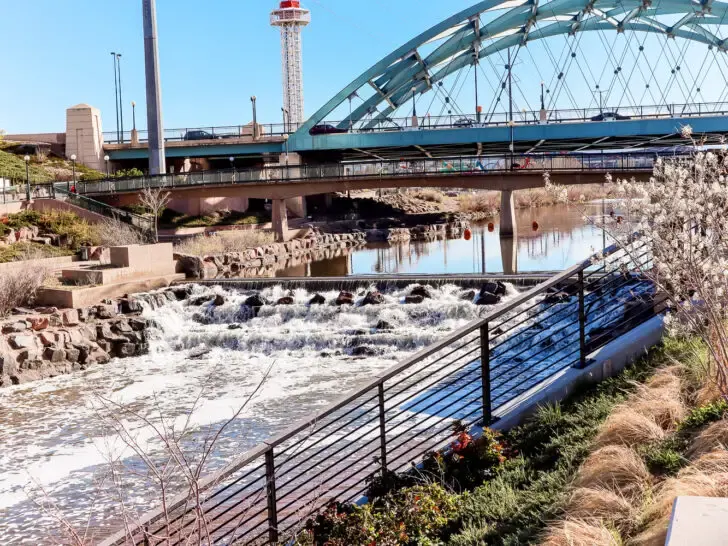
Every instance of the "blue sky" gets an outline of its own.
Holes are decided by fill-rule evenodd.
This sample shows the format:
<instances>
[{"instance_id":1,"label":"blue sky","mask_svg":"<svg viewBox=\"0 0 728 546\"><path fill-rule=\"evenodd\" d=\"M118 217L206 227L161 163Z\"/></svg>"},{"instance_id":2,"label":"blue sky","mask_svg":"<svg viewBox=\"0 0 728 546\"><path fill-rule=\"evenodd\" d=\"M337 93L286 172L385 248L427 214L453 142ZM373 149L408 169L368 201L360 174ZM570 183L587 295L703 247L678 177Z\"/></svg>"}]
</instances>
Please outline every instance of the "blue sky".
<instances>
[{"instance_id":1,"label":"blue sky","mask_svg":"<svg viewBox=\"0 0 728 546\"><path fill-rule=\"evenodd\" d=\"M144 56L141 11L141 0L42 0L22 1L1 0L0 33L6 46L0 61L0 74L4 75L0 90L0 127L9 132L64 131L66 107L85 102L101 109L105 131L114 130L115 119L112 51L122 52L123 97L125 104L125 129L131 126L131 99L137 102L137 125L144 126ZM157 0L164 121L167 128L209 125L233 125L250 121L250 95L258 96L259 120L277 122L281 116L280 38L277 30L269 26L269 13L278 3L270 0ZM313 24L304 30L304 59L306 110L309 114L365 69L405 41L445 17L471 4L471 0L365 0L306 0L303 5L312 11Z\"/></svg>"},{"instance_id":2,"label":"blue sky","mask_svg":"<svg viewBox=\"0 0 728 546\"><path fill-rule=\"evenodd\" d=\"M121 51L126 130L131 129L131 100L137 101L137 127L146 128L141 0L0 0L0 33L6 46L0 61L0 127L11 133L64 131L66 108L84 101L101 109L105 131L115 130L113 63L110 51ZM257 95L260 122L281 122L281 75L278 30L269 26L269 12L278 5L278 0L157 0L164 121L166 129L244 124L251 120L250 95ZM705 78L701 97L686 86L673 85L664 98L656 90L669 80L671 66L681 61L684 73L700 68L707 46L692 45L682 58L678 41L667 44L665 37L651 36L647 42L610 32L571 39L559 36L548 40L550 48L532 44L522 53L514 68L516 110L537 109L540 79L554 82L559 70L554 60L569 47L568 40L578 47L580 59L589 59L566 73L569 91L558 94L558 108L597 107L598 96L592 90L597 81L603 90L609 88L614 60L624 64L624 74L634 74L629 94L616 89L609 102L642 104L717 100L727 83L718 66L728 74L725 56L713 66L711 77ZM306 111L309 115L363 71L397 47L444 18L472 4L476 0L305 0L303 5L311 10L313 23L304 30L304 63ZM488 112L501 76L503 59L481 64L481 103ZM458 103L463 111L474 112L473 76L471 72L452 89L462 89ZM442 106L422 97L418 102L418 112L445 113ZM631 68L639 42L647 45L636 71ZM643 77L655 77L648 94ZM610 59L605 51L615 47ZM654 73L646 64L652 59Z\"/></svg>"}]
</instances>

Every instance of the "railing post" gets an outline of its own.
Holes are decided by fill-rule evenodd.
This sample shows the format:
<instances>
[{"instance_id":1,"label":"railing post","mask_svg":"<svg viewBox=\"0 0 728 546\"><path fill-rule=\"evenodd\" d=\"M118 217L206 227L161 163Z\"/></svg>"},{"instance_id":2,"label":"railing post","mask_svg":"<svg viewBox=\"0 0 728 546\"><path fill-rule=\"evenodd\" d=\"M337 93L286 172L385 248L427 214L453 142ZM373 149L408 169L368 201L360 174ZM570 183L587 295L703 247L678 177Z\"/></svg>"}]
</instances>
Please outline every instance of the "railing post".
<instances>
[{"instance_id":1,"label":"railing post","mask_svg":"<svg viewBox=\"0 0 728 546\"><path fill-rule=\"evenodd\" d=\"M382 477L385 478L387 471L387 455L385 417L385 409L384 386L381 382L378 386L379 425L380 431L380 450Z\"/></svg>"},{"instance_id":2,"label":"railing post","mask_svg":"<svg viewBox=\"0 0 728 546\"><path fill-rule=\"evenodd\" d=\"M265 452L265 466L266 488L268 519L269 530L268 528L269 544L278 544L278 532L277 509L275 475L275 465L273 447Z\"/></svg>"},{"instance_id":3,"label":"railing post","mask_svg":"<svg viewBox=\"0 0 728 546\"><path fill-rule=\"evenodd\" d=\"M490 370L489 326L487 322L480 328L481 365L483 412L483 426L486 427L490 425L492 421L492 408L491 393Z\"/></svg>"},{"instance_id":4,"label":"railing post","mask_svg":"<svg viewBox=\"0 0 728 546\"><path fill-rule=\"evenodd\" d=\"M584 295L584 274L583 270L578 273L578 295L579 331L580 353L580 357L579 368L582 369L586 367L586 319Z\"/></svg>"}]
</instances>

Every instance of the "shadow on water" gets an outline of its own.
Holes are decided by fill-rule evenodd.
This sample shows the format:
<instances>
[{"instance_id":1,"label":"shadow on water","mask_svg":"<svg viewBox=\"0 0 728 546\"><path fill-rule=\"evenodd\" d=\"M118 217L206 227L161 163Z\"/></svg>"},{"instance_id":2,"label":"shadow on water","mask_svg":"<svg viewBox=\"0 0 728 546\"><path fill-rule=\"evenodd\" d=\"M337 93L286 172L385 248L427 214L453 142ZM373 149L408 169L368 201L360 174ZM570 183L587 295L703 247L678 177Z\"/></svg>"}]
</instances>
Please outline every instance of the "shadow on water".
<instances>
[{"instance_id":1,"label":"shadow on water","mask_svg":"<svg viewBox=\"0 0 728 546\"><path fill-rule=\"evenodd\" d=\"M488 222L472 225L472 239L449 239L391 245L384 243L371 243L348 254L280 270L276 273L276 277L324 277L381 274L420 274L521 273L562 270L597 250L606 247L603 232L595 226L587 224L578 208L562 205L516 211L517 237L500 239L497 221L490 231ZM589 205L597 215L601 213L602 204ZM612 209L607 204L606 214Z\"/></svg>"}]
</instances>

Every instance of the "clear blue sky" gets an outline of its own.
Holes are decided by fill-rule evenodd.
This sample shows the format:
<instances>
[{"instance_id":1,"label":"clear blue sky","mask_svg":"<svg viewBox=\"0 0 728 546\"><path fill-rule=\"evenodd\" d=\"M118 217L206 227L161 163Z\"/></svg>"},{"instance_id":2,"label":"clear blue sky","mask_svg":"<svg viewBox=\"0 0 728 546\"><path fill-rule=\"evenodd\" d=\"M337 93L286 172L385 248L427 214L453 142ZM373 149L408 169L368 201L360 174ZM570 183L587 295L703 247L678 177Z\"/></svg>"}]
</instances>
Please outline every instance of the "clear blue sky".
<instances>
[{"instance_id":1,"label":"clear blue sky","mask_svg":"<svg viewBox=\"0 0 728 546\"><path fill-rule=\"evenodd\" d=\"M137 125L145 126L144 55L140 0L42 0L22 1L0 0L0 31L5 47L0 59L0 127L11 133L64 131L66 107L85 102L101 109L105 131L114 130L115 119L112 51L122 52L123 97L125 104L125 128L131 128L131 99L137 102ZM247 123L251 118L249 96L257 95L260 121L279 121L282 101L279 32L269 25L269 12L278 5L276 0L157 0L164 121L167 128ZM365 69L410 38L449 15L472 4L472 0L366 0L307 0L302 4L312 11L312 24L304 30L304 61L306 112L310 114Z\"/></svg>"},{"instance_id":2,"label":"clear blue sky","mask_svg":"<svg viewBox=\"0 0 728 546\"><path fill-rule=\"evenodd\" d=\"M110 51L121 52L126 130L131 128L131 100L137 101L137 127L146 128L141 0L0 0L0 31L5 47L0 59L0 127L10 133L64 131L66 108L82 102L101 108L105 131L115 130L113 63ZM280 122L282 101L279 32L269 25L269 14L279 0L157 0L164 123L166 128L236 125L251 121L250 95L257 95L260 122ZM706 102L721 97L728 68L724 54L712 67L711 76L703 79L703 94L698 96L691 84L676 82L663 97L657 90L669 82L671 66L682 62L682 78L690 79L687 71L711 67L702 63L708 48L695 44L681 57L681 40L668 43L665 37L636 38L612 32L579 34L577 38L555 37L524 49L514 68L516 109L537 109L540 79L554 86L559 69L554 60L571 47L577 47L582 63L566 73L570 93L558 94L557 108L597 107L598 97L593 91L595 82L609 89L615 61L621 63L630 77L629 94L617 89L608 99L610 103L655 104L665 102ZM303 31L306 114L310 115L349 82L389 52L446 17L476 2L473 0L304 0L303 5L311 10L313 23ZM481 104L488 110L502 74L504 60L495 58L481 64ZM459 83L462 110L474 111L473 84ZM418 103L418 112L442 113L444 107L424 97ZM638 44L647 44L635 71ZM649 93L644 86L647 80L654 77ZM473 81L472 71L463 81Z\"/></svg>"}]
</instances>

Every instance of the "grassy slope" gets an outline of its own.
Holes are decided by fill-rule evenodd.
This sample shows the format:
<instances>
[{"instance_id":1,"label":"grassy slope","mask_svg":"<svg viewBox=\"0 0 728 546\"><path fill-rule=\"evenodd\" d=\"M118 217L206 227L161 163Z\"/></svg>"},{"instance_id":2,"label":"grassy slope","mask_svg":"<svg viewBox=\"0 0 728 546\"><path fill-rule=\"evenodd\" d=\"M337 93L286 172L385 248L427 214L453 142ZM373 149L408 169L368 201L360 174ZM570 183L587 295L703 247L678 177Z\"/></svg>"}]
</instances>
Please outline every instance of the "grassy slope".
<instances>
[{"instance_id":1,"label":"grassy slope","mask_svg":"<svg viewBox=\"0 0 728 546\"><path fill-rule=\"evenodd\" d=\"M507 462L497 477L473 491L466 501L460 516L448 533L448 543L456 546L495 545L519 545L535 543L549 522L559 516L565 500L565 492L579 467L589 452L590 445L600 425L607 417L615 405L623 401L634 388L634 381L642 382L650 376L656 367L666 361L667 355L678 356L683 350L682 344L669 339L664 346L653 350L647 357L615 378L607 380L595 387L571 398L563 404L544 408L529 422L507 433L504 440L521 456Z\"/></svg>"},{"instance_id":2,"label":"grassy slope","mask_svg":"<svg viewBox=\"0 0 728 546\"><path fill-rule=\"evenodd\" d=\"M7 178L14 180L25 180L26 174L26 167L23 158L0 150L0 177ZM31 162L30 169L30 177L32 182L44 182L53 179L41 166Z\"/></svg>"}]
</instances>

